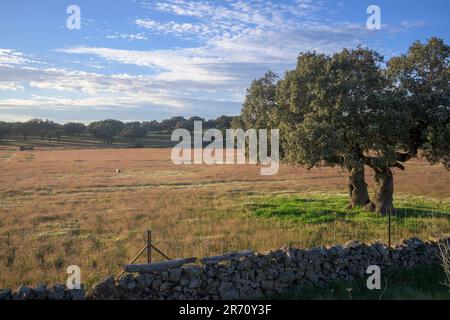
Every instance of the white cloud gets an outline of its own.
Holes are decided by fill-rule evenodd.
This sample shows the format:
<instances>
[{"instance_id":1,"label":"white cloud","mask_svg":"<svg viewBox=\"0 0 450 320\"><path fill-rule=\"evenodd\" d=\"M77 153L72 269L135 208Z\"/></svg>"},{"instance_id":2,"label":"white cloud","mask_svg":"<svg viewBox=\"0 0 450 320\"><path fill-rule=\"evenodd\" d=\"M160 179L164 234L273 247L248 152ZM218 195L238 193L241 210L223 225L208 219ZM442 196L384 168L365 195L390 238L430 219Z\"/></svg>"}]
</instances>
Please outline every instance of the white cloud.
<instances>
[{"instance_id":1,"label":"white cloud","mask_svg":"<svg viewBox=\"0 0 450 320\"><path fill-rule=\"evenodd\" d=\"M23 90L25 88L20 83L14 82L0 82L0 90L15 91L19 90Z\"/></svg>"},{"instance_id":2,"label":"white cloud","mask_svg":"<svg viewBox=\"0 0 450 320\"><path fill-rule=\"evenodd\" d=\"M39 63L38 61L33 59L32 55L25 55L24 53L11 49L4 49L0 48L0 66L5 65L3 66L14 65L23 65L33 63Z\"/></svg>"},{"instance_id":3,"label":"white cloud","mask_svg":"<svg viewBox=\"0 0 450 320\"><path fill-rule=\"evenodd\" d=\"M136 26L137 25L158 34L173 34L179 36L184 36L187 34L195 35L199 37L203 37L211 33L213 31L209 25L205 24L179 23L172 21L165 23L161 23L154 20L146 19L135 19Z\"/></svg>"},{"instance_id":4,"label":"white cloud","mask_svg":"<svg viewBox=\"0 0 450 320\"><path fill-rule=\"evenodd\" d=\"M160 71L158 75L153 78L156 80L162 80L173 81L184 80L204 82L221 82L233 79L225 74L215 73L211 73L211 69L206 65L213 65L223 60L222 58L216 57L204 51L195 49L169 50L162 50L144 51L130 50L114 49L102 47L101 48L80 46L66 49L59 49L58 51L67 53L78 54L87 54L99 56L107 60L121 63L154 68L155 70Z\"/></svg>"},{"instance_id":5,"label":"white cloud","mask_svg":"<svg viewBox=\"0 0 450 320\"><path fill-rule=\"evenodd\" d=\"M17 121L22 122L28 121L29 120L33 118L33 115L31 114L24 114L6 113L2 112L1 115L1 117L2 121L13 122Z\"/></svg>"},{"instance_id":6,"label":"white cloud","mask_svg":"<svg viewBox=\"0 0 450 320\"><path fill-rule=\"evenodd\" d=\"M314 14L321 9L322 2L309 0L292 0L286 3L263 1L246 1L236 0L224 2L170 0L165 2L153 1L144 3L148 9L169 13L182 18L189 17L189 21L172 20L162 21L146 18L135 18L134 23L148 32L176 36L201 42L190 48L179 48L149 51L116 49L104 47L93 47L81 46L59 49L60 52L98 56L108 61L145 67L150 67L157 73L155 80L175 81L186 80L208 83L218 83L238 81L242 75L236 66L241 64L266 65L275 65L279 64L290 65L294 64L298 53L302 51L317 51L329 53L362 43L368 32L364 24L356 24L319 21ZM260 70L260 75L266 70Z\"/></svg>"},{"instance_id":7,"label":"white cloud","mask_svg":"<svg viewBox=\"0 0 450 320\"><path fill-rule=\"evenodd\" d=\"M304 0L291 1L287 4L263 1L229 1L225 3L198 1L171 0L164 2L149 2L145 5L153 10L170 13L177 16L195 18L189 21L158 21L147 18L135 18L134 23L150 33L167 34L188 39L200 40L200 44L187 48L162 49L145 51L82 46L58 49L60 52L98 56L106 61L152 68L155 73L154 79L166 81L193 81L219 84L226 83L235 84L243 79L240 70L242 64L250 64L260 67L259 74L250 74L251 78L262 74L266 71L260 68L269 65L285 65L293 65L299 52L316 50L329 53L345 47L359 45L368 32L364 24L326 23L317 21L313 15L321 7L321 2ZM240 92L244 93L245 87Z\"/></svg>"},{"instance_id":8,"label":"white cloud","mask_svg":"<svg viewBox=\"0 0 450 320\"><path fill-rule=\"evenodd\" d=\"M41 68L22 66L0 66L0 84L5 87L9 82L27 84L26 96L22 96L0 99L0 114L21 110L25 112L57 112L73 112L77 110L80 114L98 111L113 112L120 112L125 115L134 112L152 114L189 112L189 110L194 110L200 105L204 107L208 105L212 108L216 105L232 104L236 106L238 104L227 96L230 91L226 86L218 90L224 93L216 94L217 87L213 85L209 86L200 85L195 81L170 81L156 80L151 76L123 74L104 74L61 68Z\"/></svg>"},{"instance_id":9,"label":"white cloud","mask_svg":"<svg viewBox=\"0 0 450 320\"><path fill-rule=\"evenodd\" d=\"M113 63L139 66L145 75L105 74L62 68L21 65L25 61L10 59L11 52L4 51L9 63L0 70L0 83L6 86L19 88L25 86L31 91L43 93L27 97L5 99L0 101L0 108L32 108L38 110L129 110L137 108L192 111L200 114L236 112L245 95L245 89L252 79L263 74L269 68L277 68L281 71L294 64L297 54L304 50L333 51L345 45L353 45L364 31L349 25L328 26L308 16L319 9L320 2L304 1L292 1L290 5L260 1L231 1L224 3L201 1L173 1L151 3L153 9L182 17L191 17L190 21L177 20L159 21L143 17L132 20L142 31L138 33L110 33L109 39L134 40L148 38L148 32L200 40L200 44L189 48L177 48L145 51L82 46L57 49L58 52L96 57L109 62L109 67L114 68ZM89 63L76 65L98 66L98 59L95 64ZM299 23L297 17L303 17L304 21ZM224 111L215 111L216 107ZM62 94L57 97L54 92ZM17 61L13 66L11 61Z\"/></svg>"},{"instance_id":10,"label":"white cloud","mask_svg":"<svg viewBox=\"0 0 450 320\"><path fill-rule=\"evenodd\" d=\"M83 98L70 98L50 96L42 96L34 95L27 99L8 99L0 100L0 107L31 107L45 110L49 108L54 111L70 110L79 109L85 110L87 107L102 110L113 109L118 107L123 108L138 108L143 105L152 103L151 104L160 106L164 106L172 108L181 108L184 106L178 101L164 96L160 96L152 94L143 95L139 94L131 94L124 96L99 96Z\"/></svg>"},{"instance_id":11,"label":"white cloud","mask_svg":"<svg viewBox=\"0 0 450 320\"><path fill-rule=\"evenodd\" d=\"M143 4L153 14L129 19L138 31L116 32L109 30L101 36L111 40L141 41L139 46L155 36L181 38L185 43L191 43L190 47L169 47L165 49L135 50L136 46L113 48L102 46L77 46L55 49L60 53L89 56L89 59L69 60L79 68L85 66L96 69L96 73L60 67L48 67L31 56L11 49L0 49L0 90L17 93L17 97L0 100L0 108L6 111L25 107L24 113L30 110L64 111L73 110L122 110L126 112L141 110L175 111L185 114L193 112L203 115L236 112L243 99L246 88L253 79L260 76L270 68L279 73L295 65L297 55L303 51L315 51L330 53L364 43L371 34L367 29L363 20L360 24L343 21L328 21L321 14L325 9L321 0L288 0L284 2L259 0L247 1L242 0L216 1L173 0L161 1L147 1ZM106 61L109 70L113 70L119 64L136 66L142 76L121 73L105 74L99 73L106 66L99 61ZM424 25L419 21L402 21L397 25L382 26L389 32L399 32ZM29 96L20 96L19 92L25 92Z\"/></svg>"}]
</instances>

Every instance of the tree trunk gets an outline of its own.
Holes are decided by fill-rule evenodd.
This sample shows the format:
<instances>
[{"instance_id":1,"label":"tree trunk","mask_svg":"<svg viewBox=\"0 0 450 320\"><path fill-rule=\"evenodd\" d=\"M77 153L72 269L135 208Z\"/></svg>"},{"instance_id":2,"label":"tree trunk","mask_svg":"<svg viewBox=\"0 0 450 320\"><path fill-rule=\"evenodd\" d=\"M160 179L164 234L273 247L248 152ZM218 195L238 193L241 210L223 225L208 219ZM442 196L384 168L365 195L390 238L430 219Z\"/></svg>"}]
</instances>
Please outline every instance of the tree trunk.
<instances>
[{"instance_id":1,"label":"tree trunk","mask_svg":"<svg viewBox=\"0 0 450 320\"><path fill-rule=\"evenodd\" d=\"M349 208L353 208L357 206L365 206L370 202L368 193L367 189L367 185L365 182L364 169L364 165L360 165L351 169L348 179L348 188L349 192L350 200Z\"/></svg>"},{"instance_id":2,"label":"tree trunk","mask_svg":"<svg viewBox=\"0 0 450 320\"><path fill-rule=\"evenodd\" d=\"M388 214L391 210L391 214L395 214L395 209L393 205L393 175L392 171L388 168L374 168L375 174L375 188L373 196L370 203L366 207L368 211L379 213L384 214L382 215Z\"/></svg>"}]
</instances>

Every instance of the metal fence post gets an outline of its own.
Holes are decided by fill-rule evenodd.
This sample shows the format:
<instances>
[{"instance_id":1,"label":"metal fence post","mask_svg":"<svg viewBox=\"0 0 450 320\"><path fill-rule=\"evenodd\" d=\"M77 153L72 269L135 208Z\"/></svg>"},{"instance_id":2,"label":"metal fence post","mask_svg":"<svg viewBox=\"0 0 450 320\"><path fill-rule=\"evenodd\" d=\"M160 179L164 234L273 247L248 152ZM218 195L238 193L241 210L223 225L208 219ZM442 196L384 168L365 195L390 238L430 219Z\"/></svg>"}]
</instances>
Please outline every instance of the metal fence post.
<instances>
[{"instance_id":1,"label":"metal fence post","mask_svg":"<svg viewBox=\"0 0 450 320\"><path fill-rule=\"evenodd\" d=\"M391 207L389 207L388 212L388 247L391 248Z\"/></svg>"}]
</instances>

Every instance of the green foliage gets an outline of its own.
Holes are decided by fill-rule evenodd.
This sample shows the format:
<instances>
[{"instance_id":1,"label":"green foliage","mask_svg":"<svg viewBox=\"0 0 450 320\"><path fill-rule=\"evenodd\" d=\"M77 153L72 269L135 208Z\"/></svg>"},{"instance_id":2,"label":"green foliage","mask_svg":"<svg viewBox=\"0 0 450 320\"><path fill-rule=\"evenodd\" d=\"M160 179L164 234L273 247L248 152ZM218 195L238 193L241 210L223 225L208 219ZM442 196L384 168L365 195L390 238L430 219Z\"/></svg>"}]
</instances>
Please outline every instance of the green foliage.
<instances>
[{"instance_id":1,"label":"green foliage","mask_svg":"<svg viewBox=\"0 0 450 320\"><path fill-rule=\"evenodd\" d=\"M147 132L147 131L146 127L139 122L135 121L137 122L131 122L125 123L123 128L121 132L121 135L126 138L132 139L133 141L137 138L142 138L146 136Z\"/></svg>"},{"instance_id":2,"label":"green foliage","mask_svg":"<svg viewBox=\"0 0 450 320\"><path fill-rule=\"evenodd\" d=\"M154 120L150 121L144 121L142 124L146 131L149 132L153 132L160 131L161 129L160 124L158 121Z\"/></svg>"},{"instance_id":3,"label":"green foliage","mask_svg":"<svg viewBox=\"0 0 450 320\"><path fill-rule=\"evenodd\" d=\"M3 122L5 121L0 121L0 139L4 136L12 133L13 131L13 125L11 123Z\"/></svg>"},{"instance_id":4,"label":"green foliage","mask_svg":"<svg viewBox=\"0 0 450 320\"><path fill-rule=\"evenodd\" d=\"M275 100L276 98L276 81L277 77L273 72L269 71L261 78L253 81L249 89L247 89L247 94L239 118L235 120L234 127L237 127L245 129L249 128L258 129L265 129L270 128L272 123L276 104Z\"/></svg>"},{"instance_id":5,"label":"green foliage","mask_svg":"<svg viewBox=\"0 0 450 320\"><path fill-rule=\"evenodd\" d=\"M186 120L184 117L180 116L175 116L171 118L163 120L159 125L160 129L163 130L172 130L176 128L177 124L181 122Z\"/></svg>"},{"instance_id":6,"label":"green foliage","mask_svg":"<svg viewBox=\"0 0 450 320\"><path fill-rule=\"evenodd\" d=\"M192 117L188 118L190 119L180 121L176 124L176 128L181 128L186 129L192 132L194 129L194 121L199 121L204 122L205 120L206 119L196 116Z\"/></svg>"},{"instance_id":7,"label":"green foliage","mask_svg":"<svg viewBox=\"0 0 450 320\"><path fill-rule=\"evenodd\" d=\"M232 124L234 120L237 117L231 116L221 115L223 116L217 117L219 118L209 120L205 123L204 127L208 129L211 128L217 129L223 131L232 128Z\"/></svg>"},{"instance_id":8,"label":"green foliage","mask_svg":"<svg viewBox=\"0 0 450 320\"><path fill-rule=\"evenodd\" d=\"M382 213L393 208L393 181L391 167L405 168L402 163L422 153L432 163L441 162L450 170L450 131L449 70L450 49L441 39L432 38L425 44L414 42L407 54L391 59L386 66L382 56L375 51L360 47L352 50L345 49L332 55L313 53L303 53L299 55L296 68L286 72L285 77L275 84L275 75L269 71L263 78L253 81L249 89L239 117L234 125L249 128L280 128L281 155L285 162L310 168L318 166L336 166L361 175L356 179L349 178L352 205L367 203L364 178L364 165L370 166L375 172L375 192L367 209Z\"/></svg>"},{"instance_id":9,"label":"green foliage","mask_svg":"<svg viewBox=\"0 0 450 320\"><path fill-rule=\"evenodd\" d=\"M46 136L50 141L52 137L60 137L64 133L63 128L61 125L49 120L33 119L23 123L13 123L13 132L24 135L24 139L26 139L28 135L40 136L43 140Z\"/></svg>"},{"instance_id":10,"label":"green foliage","mask_svg":"<svg viewBox=\"0 0 450 320\"><path fill-rule=\"evenodd\" d=\"M449 47L440 39L432 38L425 44L416 41L410 48L408 54L393 58L385 65L384 59L375 51L359 47L353 50L345 49L330 56L316 53L303 53L299 55L296 68L286 73L283 79L275 83L276 77L270 70L264 77L253 81L249 89L239 118L235 123L246 128L264 128L277 127L281 129L282 154L287 162L311 167L325 165L332 166L337 165L349 169L364 163L374 168L386 168L393 167L417 155L420 148L430 162L442 162L448 165L450 151L449 60Z\"/></svg>"},{"instance_id":11,"label":"green foliage","mask_svg":"<svg viewBox=\"0 0 450 320\"><path fill-rule=\"evenodd\" d=\"M194 121L203 121L203 129L215 128L224 131L232 127L232 123L236 117L223 115L215 119L206 120L197 116L193 116L187 119L181 116L173 117L159 122L155 120L141 122L137 121L124 123L117 120L110 119L92 122L87 126L82 123L76 122L70 122L63 125L58 124L52 121L39 119L32 119L28 121L11 123L0 121L0 136L10 134L23 135L25 141L28 136L40 136L42 140L46 137L50 140L53 136L59 138L64 135L72 137L87 133L91 134L94 138L101 139L107 144L112 144L113 138L123 143L127 139L134 140L138 138L143 139L148 135L151 140L161 140L161 146L166 145L170 137L167 133L178 128L183 128L192 131L194 126ZM82 139L91 139L87 136Z\"/></svg>"},{"instance_id":12,"label":"green foliage","mask_svg":"<svg viewBox=\"0 0 450 320\"><path fill-rule=\"evenodd\" d=\"M82 134L86 129L86 126L82 123L74 122L70 122L63 125L63 127L64 133L69 136L74 136Z\"/></svg>"},{"instance_id":13,"label":"green foliage","mask_svg":"<svg viewBox=\"0 0 450 320\"><path fill-rule=\"evenodd\" d=\"M27 139L28 135L32 134L30 126L26 123L15 122L14 124L13 122L13 133L23 135L25 141Z\"/></svg>"},{"instance_id":14,"label":"green foliage","mask_svg":"<svg viewBox=\"0 0 450 320\"><path fill-rule=\"evenodd\" d=\"M397 104L388 103L386 88L387 82L380 67L383 61L381 56L372 50L358 48L354 50L344 50L331 56L320 55L315 53L300 54L296 69L287 73L285 79L280 82L277 99L280 115L279 119L286 144L284 148L287 162L305 165L309 167L324 165L332 166L337 165L349 169L359 165L367 152L374 150L382 150L385 158L391 158L395 147L395 140L405 132L404 123L393 123L393 115L401 117Z\"/></svg>"},{"instance_id":15,"label":"green foliage","mask_svg":"<svg viewBox=\"0 0 450 320\"><path fill-rule=\"evenodd\" d=\"M112 144L114 136L116 136L123 130L124 124L120 121L112 119L109 119L90 123L87 129L94 137L103 139L106 144Z\"/></svg>"},{"instance_id":16,"label":"green foliage","mask_svg":"<svg viewBox=\"0 0 450 320\"><path fill-rule=\"evenodd\" d=\"M434 37L424 44L419 41L414 42L409 49L407 54L392 58L388 63L388 75L397 93L402 99L404 107L408 112L409 131L401 142L403 147L411 154L415 154L419 148L431 163L441 162L449 168L450 164L450 94L449 90L450 76L450 47L441 39Z\"/></svg>"}]
</instances>

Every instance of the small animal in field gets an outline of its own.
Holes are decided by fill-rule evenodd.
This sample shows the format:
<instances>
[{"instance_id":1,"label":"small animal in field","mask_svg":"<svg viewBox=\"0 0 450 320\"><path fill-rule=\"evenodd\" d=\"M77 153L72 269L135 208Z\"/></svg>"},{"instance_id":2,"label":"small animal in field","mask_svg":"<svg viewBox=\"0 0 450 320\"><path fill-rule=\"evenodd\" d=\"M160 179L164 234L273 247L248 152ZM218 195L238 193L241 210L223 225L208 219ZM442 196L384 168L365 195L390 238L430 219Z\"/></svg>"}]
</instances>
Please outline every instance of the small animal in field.
<instances>
[{"instance_id":1,"label":"small animal in field","mask_svg":"<svg viewBox=\"0 0 450 320\"><path fill-rule=\"evenodd\" d=\"M119 169L114 170L117 172L115 173L121 173L121 170Z\"/></svg>"}]
</instances>

